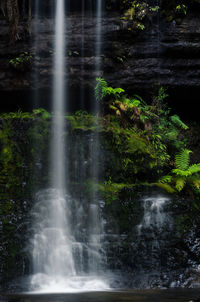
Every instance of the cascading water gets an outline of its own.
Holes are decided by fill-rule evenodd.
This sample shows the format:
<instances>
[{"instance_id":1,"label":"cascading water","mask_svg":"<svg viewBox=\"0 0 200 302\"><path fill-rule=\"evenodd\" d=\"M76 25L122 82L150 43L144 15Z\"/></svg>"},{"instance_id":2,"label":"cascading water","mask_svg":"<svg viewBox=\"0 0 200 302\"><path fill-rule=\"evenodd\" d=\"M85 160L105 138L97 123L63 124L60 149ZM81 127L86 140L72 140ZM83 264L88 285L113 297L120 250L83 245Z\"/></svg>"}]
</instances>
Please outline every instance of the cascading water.
<instances>
[{"instance_id":1,"label":"cascading water","mask_svg":"<svg viewBox=\"0 0 200 302\"><path fill-rule=\"evenodd\" d=\"M34 19L34 39L33 46L35 55L39 54L38 53L39 35L39 0L36 0L35 2ZM35 69L33 74L34 80L34 82L36 86L39 80L39 72L37 64L36 63ZM39 98L38 89L35 89L34 92L33 97L33 101L36 106L37 107L39 103Z\"/></svg>"},{"instance_id":2,"label":"cascading water","mask_svg":"<svg viewBox=\"0 0 200 302\"><path fill-rule=\"evenodd\" d=\"M97 0L96 6L97 4L96 13L96 45L95 49L96 55L95 53L96 61L95 65L96 69L96 72L97 76L100 76L99 71L100 73L101 59L101 53L102 49L101 45L102 41L102 13L103 9L102 4L102 0Z\"/></svg>"},{"instance_id":3,"label":"cascading water","mask_svg":"<svg viewBox=\"0 0 200 302\"><path fill-rule=\"evenodd\" d=\"M32 242L33 276L31 279L31 289L35 291L44 292L71 292L71 291L108 289L108 285L100 275L102 258L100 253L102 249L100 242L102 227L100 216L100 211L96 196L92 193L92 200L88 207L88 213L86 214L83 206L78 199L72 201L69 192L70 183L68 174L70 170L69 166L71 161L74 162L74 153L76 149L72 141L73 151L71 155L69 151L71 147L69 141L65 139L67 130L65 127L66 122L65 115L67 108L68 93L66 91L66 80L68 77L65 57L67 45L65 29L65 10L64 0L56 0L56 7L54 58L53 97L53 107L50 148L50 159L51 163L49 171L50 177L50 188L39 192L36 197L36 204L33 210L34 224L34 234ZM84 164L75 160L76 167L75 171L81 171L80 176L78 180L80 184L84 181L83 179L84 169L79 167ZM94 146L91 155L93 163L97 157L98 135L93 142ZM83 229L86 229L85 234L88 238L83 241L79 234L84 233ZM91 172L92 179L98 180L98 173ZM84 215L88 216L88 221L86 225L82 222ZM99 61L99 47L97 47L98 51L97 56ZM101 15L98 10L98 19ZM73 225L73 221L76 221L76 225ZM70 160L65 159L70 156ZM101 9L100 5L97 10ZM73 210L75 205L76 211ZM99 43L99 36L97 43ZM72 230L73 227L76 231Z\"/></svg>"},{"instance_id":4,"label":"cascading water","mask_svg":"<svg viewBox=\"0 0 200 302\"><path fill-rule=\"evenodd\" d=\"M152 197L146 198L143 200L143 204L144 214L142 221L138 226L138 232L140 236L143 230L150 229L157 232L162 232L162 228L165 227L166 223L168 223L170 218L164 210L164 208L169 200L168 198L158 196L160 197Z\"/></svg>"},{"instance_id":5,"label":"cascading water","mask_svg":"<svg viewBox=\"0 0 200 302\"><path fill-rule=\"evenodd\" d=\"M170 202L170 199L164 196L156 196L154 197L148 197L143 199L142 204L143 209L144 213L141 223L137 227L137 240L135 250L141 251L137 253L136 261L136 265L138 273L137 277L140 283L140 287L146 287L154 281L151 280L156 280L158 275L162 274L162 270L164 265L163 256L163 252L166 247L166 243L171 233L173 226L172 218L167 209Z\"/></svg>"},{"instance_id":6,"label":"cascading water","mask_svg":"<svg viewBox=\"0 0 200 302\"><path fill-rule=\"evenodd\" d=\"M53 109L52 128L51 151L51 165L50 169L51 177L51 187L53 188L39 193L37 202L34 210L36 229L33 241L33 263L34 275L31 282L34 288L38 289L42 286L44 290L50 286L56 289L66 276L71 276L75 275L74 262L72 252L72 241L70 237L70 230L68 222L69 209L67 209L66 194L65 160L64 161L65 144L64 135L65 123L65 119L64 115L66 98L64 82L65 63L64 59L65 45L65 9L63 0L58 0L56 6L55 44L53 89Z\"/></svg>"},{"instance_id":7,"label":"cascading water","mask_svg":"<svg viewBox=\"0 0 200 302\"><path fill-rule=\"evenodd\" d=\"M100 212L100 202L97 197L96 193L93 189L91 196L91 202L89 208L89 257L90 261L89 266L89 271L92 273L96 272L100 273L103 261L102 257L106 258L105 257L102 244L103 230L103 223ZM100 77L101 62L102 40L102 0L97 0L96 5L96 30L95 53L95 59L96 57L95 66L95 75ZM92 160L91 175L92 182L99 183L100 173L97 159L100 157L100 139L98 130L95 130L93 136L90 141L90 155ZM100 107L98 102L96 99L93 103L93 112L96 116L97 120L98 116ZM98 120L95 122L98 128ZM105 258L104 261L105 264Z\"/></svg>"}]
</instances>

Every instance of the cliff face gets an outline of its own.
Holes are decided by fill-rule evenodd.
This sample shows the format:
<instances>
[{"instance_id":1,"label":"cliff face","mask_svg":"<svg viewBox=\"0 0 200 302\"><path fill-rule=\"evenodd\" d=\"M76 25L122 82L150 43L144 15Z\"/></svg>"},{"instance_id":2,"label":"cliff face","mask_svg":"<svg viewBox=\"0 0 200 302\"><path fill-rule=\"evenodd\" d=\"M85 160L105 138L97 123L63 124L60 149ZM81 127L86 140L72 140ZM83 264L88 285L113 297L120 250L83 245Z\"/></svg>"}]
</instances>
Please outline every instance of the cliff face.
<instances>
[{"instance_id":1,"label":"cliff face","mask_svg":"<svg viewBox=\"0 0 200 302\"><path fill-rule=\"evenodd\" d=\"M162 85L171 89L173 95L173 89L183 91L182 96L199 91L200 87L200 21L198 13L185 16L179 25L175 21L166 24L157 18L150 23L147 29L136 34L136 33L127 30L126 25L120 18L119 15L111 15L104 16L102 23L102 58L101 71L98 75L95 71L95 52L96 30L96 19L87 15L83 16L79 14L71 14L68 18L66 24L67 45L66 58L68 61L68 82L72 90L76 90L81 85L85 88L93 89L96 76L103 76L111 85L123 87L130 92L135 91L150 91L154 85ZM28 41L21 40L16 45L8 45L7 40L7 33L8 29L6 21L0 21L0 92L19 91L28 92L37 88L48 91L50 89L53 70L52 67L53 45L53 22L51 19L41 18L38 23L38 32L37 37L33 35ZM37 61L33 58L27 70L17 71L9 65L9 60L17 57L24 52L28 52L34 56L40 57ZM34 20L31 28L34 33ZM37 48L35 41L37 38Z\"/></svg>"}]
</instances>

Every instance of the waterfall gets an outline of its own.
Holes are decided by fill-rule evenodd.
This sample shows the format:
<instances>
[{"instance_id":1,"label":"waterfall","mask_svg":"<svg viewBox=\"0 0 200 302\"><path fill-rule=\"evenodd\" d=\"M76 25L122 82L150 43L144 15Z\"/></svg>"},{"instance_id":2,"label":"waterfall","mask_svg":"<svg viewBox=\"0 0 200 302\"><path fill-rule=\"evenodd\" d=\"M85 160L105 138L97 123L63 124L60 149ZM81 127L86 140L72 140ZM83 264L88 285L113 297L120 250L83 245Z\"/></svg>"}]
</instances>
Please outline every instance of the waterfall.
<instances>
[{"instance_id":1,"label":"waterfall","mask_svg":"<svg viewBox=\"0 0 200 302\"><path fill-rule=\"evenodd\" d=\"M159 197L149 197L144 199L143 201L143 205L144 213L143 218L141 222L138 226L138 232L140 236L143 230L149 229L153 231L160 232L162 232L163 226L164 228L169 221L169 219L170 219L168 215L164 210L164 209L166 205L169 201L169 199L165 197L157 196Z\"/></svg>"},{"instance_id":2,"label":"waterfall","mask_svg":"<svg viewBox=\"0 0 200 302\"><path fill-rule=\"evenodd\" d=\"M73 292L75 291L109 289L107 283L102 275L101 265L102 259L101 253L102 249L100 238L102 233L102 221L100 215L100 204L97 198L96 194L92 194L91 203L85 201L81 191L84 180L85 170L83 165L86 161L80 153L80 145L81 141L70 141L67 131L65 114L68 108L68 83L67 60L65 59L67 51L66 24L66 9L64 0L56 0L55 32L53 66L52 109L50 152L50 165L49 169L50 185L48 189L44 189L36 194L35 205L32 212L34 222L33 227L34 236L31 241L32 247L33 271L33 275L31 279L31 290L38 292ZM91 176L93 180L98 181L99 173L96 164L98 156L99 139L97 131L90 140L92 164L93 165ZM81 198L73 198L70 195L70 181L69 176L71 169L70 165L72 165L77 181L80 185L79 189ZM99 68L100 46L101 33L99 28L101 20L101 5L98 5L98 10L97 14L98 22L97 29L98 35L96 43L96 55L97 59L96 68ZM84 30L84 5L82 5L82 35ZM84 50L84 37L81 44L83 56ZM84 207L83 202L90 205ZM88 219L84 218L88 215Z\"/></svg>"},{"instance_id":3,"label":"waterfall","mask_svg":"<svg viewBox=\"0 0 200 302\"><path fill-rule=\"evenodd\" d=\"M33 25L34 37L33 46L35 55L37 58L38 53L39 37L39 0L35 0L34 15L34 27ZM39 72L37 62L35 65L35 69L33 73L33 81L35 85L37 85L39 80ZM33 102L36 107L38 107L39 103L39 97L38 88L37 90L36 86L33 95Z\"/></svg>"},{"instance_id":4,"label":"waterfall","mask_svg":"<svg viewBox=\"0 0 200 302\"><path fill-rule=\"evenodd\" d=\"M69 226L68 220L69 212L66 195L65 158L65 147L66 143L64 137L65 124L66 98L64 81L65 71L65 21L65 9L63 0L58 0L56 6L55 42L54 51L54 65L53 88L53 107L51 149L51 165L50 169L51 177L51 189L40 192L37 197L36 205L34 209L35 223L35 233L33 241L33 263L34 275L32 279L32 286L37 289L41 287L54 287L66 277L75 275L74 262L72 251L72 241L70 237L71 232Z\"/></svg>"},{"instance_id":5,"label":"waterfall","mask_svg":"<svg viewBox=\"0 0 200 302\"><path fill-rule=\"evenodd\" d=\"M89 271L92 273L96 272L100 273L102 267L102 263L106 261L101 258L105 256L102 244L103 234L103 224L100 211L100 202L95 191L93 189L91 196L91 202L89 208ZM95 53L95 75L100 77L101 62L102 40L102 0L97 0L96 5L96 30ZM100 139L98 129L94 131L94 134L90 141L90 155L92 160L91 175L91 179L93 183L99 183L100 179L99 163L98 159L100 158ZM93 112L96 116L98 118L100 107L100 105L97 100L94 100ZM99 126L97 120L96 125Z\"/></svg>"},{"instance_id":6,"label":"waterfall","mask_svg":"<svg viewBox=\"0 0 200 302\"><path fill-rule=\"evenodd\" d=\"M66 46L65 39L65 11L64 0L57 0L56 9L55 37L54 48L53 87L53 110L52 129L51 152L51 159L52 187L58 188L62 192L65 188L66 184L65 161L65 147L66 143L64 138L65 122L65 116L67 100L67 95L64 90L66 90L64 81L65 79L65 70L66 66L65 57Z\"/></svg>"},{"instance_id":7,"label":"waterfall","mask_svg":"<svg viewBox=\"0 0 200 302\"><path fill-rule=\"evenodd\" d=\"M101 43L102 45L102 13L103 9L102 4L102 0L97 0L96 17L96 43L95 50L96 64L95 62L96 72L97 76L100 76L101 58L101 54L102 48Z\"/></svg>"},{"instance_id":8,"label":"waterfall","mask_svg":"<svg viewBox=\"0 0 200 302\"><path fill-rule=\"evenodd\" d=\"M167 239L173 228L172 218L170 214L167 209L170 202L170 199L164 196L158 196L154 197L147 197L142 200L142 205L144 213L141 222L137 227L137 233L138 233L136 245L136 249L141 252L137 255L137 261L138 271L144 273L148 276L152 275L152 271L159 272L162 270L161 255L163 251L167 241Z\"/></svg>"}]
</instances>

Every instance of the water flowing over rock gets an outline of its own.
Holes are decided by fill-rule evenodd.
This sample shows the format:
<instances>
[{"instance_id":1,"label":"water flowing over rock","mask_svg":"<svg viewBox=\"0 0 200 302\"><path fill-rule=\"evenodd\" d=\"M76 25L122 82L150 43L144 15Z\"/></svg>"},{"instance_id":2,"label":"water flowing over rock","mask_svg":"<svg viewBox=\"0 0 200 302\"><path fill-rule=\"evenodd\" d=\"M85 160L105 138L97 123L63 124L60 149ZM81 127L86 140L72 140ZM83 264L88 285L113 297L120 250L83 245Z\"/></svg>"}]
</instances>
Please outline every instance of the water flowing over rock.
<instances>
[{"instance_id":1,"label":"water flowing over rock","mask_svg":"<svg viewBox=\"0 0 200 302\"><path fill-rule=\"evenodd\" d=\"M102 261L101 256L102 249L101 244L101 236L103 229L101 226L101 216L95 194L92 194L92 200L88 208L88 213L81 213L88 216L87 237L87 242L84 247L82 242L77 241L73 236L72 225L70 218L72 210L70 204L69 187L70 185L68 163L71 159L68 153L65 155L69 142L64 134L66 130L65 127L65 113L68 108L68 86L65 80L68 75L68 61L65 60L65 52L68 51L68 40L65 34L65 19L66 9L63 0L58 0L56 5L54 51L53 62L54 71L53 80L52 103L53 113L51 131L50 154L50 159L51 163L49 168L50 178L50 184L53 189L49 189L38 193L38 201L33 211L34 221L34 236L32 241L33 275L31 279L31 290L43 292L56 291L69 291L95 289L105 289L109 288L105 280L101 279L101 275L103 271L101 268ZM98 149L99 145L98 134L96 133L94 140L90 140L91 157L94 162L91 174L92 179L98 181L99 176L97 166L94 160L98 161ZM97 7L97 26L98 38L96 42L96 50L98 58L96 65L96 72L100 67L100 60L101 22L101 0ZM77 224L83 221L78 212L82 209L77 208L77 212L74 212L74 219L77 219ZM87 259L87 273L85 269L86 263L85 258ZM82 169L82 162L81 167L77 166L76 169ZM77 229L79 225L73 226Z\"/></svg>"},{"instance_id":2,"label":"water flowing over rock","mask_svg":"<svg viewBox=\"0 0 200 302\"><path fill-rule=\"evenodd\" d=\"M14 147L23 159L23 171L20 175L22 184L21 196L16 192L16 196L2 198L7 212L2 214L4 222L0 222L0 231L5 231L0 250L0 269L6 290L9 283L14 290L45 293L92 291L102 291L114 288L149 288L186 287L195 288L200 286L200 234L195 225L188 229L181 229L181 221L190 210L189 206L194 200L172 198L153 186L145 185L124 186L109 204L101 188L112 180L106 176L113 170L117 155L107 147L111 143L108 131L101 131L98 121L100 105L94 98L95 78L103 76L114 87L121 86L134 94L138 91L147 92L154 86L164 85L171 89L183 89L182 96L186 97L191 90L199 91L199 53L200 47L199 36L199 17L193 12L179 24L172 22L167 23L157 19L152 21L146 31L139 34L128 30L124 21L118 12L106 12L104 0L76 2L74 6L80 9L71 11L64 0L56 0L54 9L46 16L40 9L43 4L36 0L32 26L32 40L20 40L13 48L7 44L6 36L8 24L5 20L0 20L0 51L3 55L0 59L0 94L5 111L11 107L14 95L20 105L28 110L43 106L51 112L48 117L40 120L35 112L32 120L23 120L14 118L9 127L9 134L14 143ZM73 126L74 117L65 114L78 109L87 109L95 115L91 118L97 121L87 127ZM19 71L13 71L8 61L26 51L33 56L32 62ZM8 106L4 100L4 96L8 96ZM0 119L0 131L4 126Z\"/></svg>"}]
</instances>

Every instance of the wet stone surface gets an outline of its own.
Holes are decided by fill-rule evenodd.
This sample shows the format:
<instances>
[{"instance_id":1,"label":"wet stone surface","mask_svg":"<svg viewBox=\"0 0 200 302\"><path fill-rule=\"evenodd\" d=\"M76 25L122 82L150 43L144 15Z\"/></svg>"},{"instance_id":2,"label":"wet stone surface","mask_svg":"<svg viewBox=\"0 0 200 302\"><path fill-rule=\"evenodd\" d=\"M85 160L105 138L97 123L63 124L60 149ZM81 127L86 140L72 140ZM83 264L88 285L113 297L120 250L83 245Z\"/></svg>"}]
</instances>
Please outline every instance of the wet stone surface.
<instances>
[{"instance_id":1,"label":"wet stone surface","mask_svg":"<svg viewBox=\"0 0 200 302\"><path fill-rule=\"evenodd\" d=\"M123 302L151 302L149 301L158 302L196 302L200 301L200 295L199 290L171 289L173 290L163 290L129 291L103 292L90 292L86 293L66 294L54 294L50 295L46 294L42 295L37 294L33 295L29 294L7 295L0 297L0 302L63 302Z\"/></svg>"}]
</instances>

